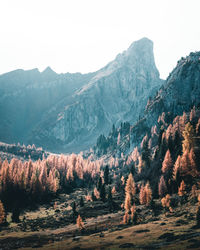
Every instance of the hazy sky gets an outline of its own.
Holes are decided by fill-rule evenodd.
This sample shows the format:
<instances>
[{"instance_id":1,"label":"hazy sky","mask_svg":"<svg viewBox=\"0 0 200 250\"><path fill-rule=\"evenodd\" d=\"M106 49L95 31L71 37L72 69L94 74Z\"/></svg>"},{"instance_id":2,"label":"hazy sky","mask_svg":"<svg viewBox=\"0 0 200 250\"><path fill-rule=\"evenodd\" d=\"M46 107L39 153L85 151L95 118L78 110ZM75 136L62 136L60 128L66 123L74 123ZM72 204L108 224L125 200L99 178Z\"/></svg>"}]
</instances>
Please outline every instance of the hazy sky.
<instances>
[{"instance_id":1,"label":"hazy sky","mask_svg":"<svg viewBox=\"0 0 200 250\"><path fill-rule=\"evenodd\" d=\"M200 51L200 0L0 0L0 73L6 72L20 68L24 69L39 68L40 71L49 66L58 73L73 72L78 72L85 73L94 71L104 66L110 61L114 59L117 54L127 49L132 42L146 36L154 42L154 49L156 64L160 72L162 78L165 78L168 74L176 65L177 60L193 51Z\"/></svg>"}]
</instances>

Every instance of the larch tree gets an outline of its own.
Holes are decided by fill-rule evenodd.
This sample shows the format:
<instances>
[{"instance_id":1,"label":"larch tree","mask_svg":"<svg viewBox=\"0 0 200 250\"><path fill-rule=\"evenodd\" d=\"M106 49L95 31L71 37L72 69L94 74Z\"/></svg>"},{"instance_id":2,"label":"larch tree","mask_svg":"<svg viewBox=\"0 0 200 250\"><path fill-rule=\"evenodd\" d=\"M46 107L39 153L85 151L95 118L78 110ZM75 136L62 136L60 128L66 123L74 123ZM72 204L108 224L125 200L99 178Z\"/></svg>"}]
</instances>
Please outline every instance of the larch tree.
<instances>
[{"instance_id":1,"label":"larch tree","mask_svg":"<svg viewBox=\"0 0 200 250\"><path fill-rule=\"evenodd\" d=\"M80 215L78 215L76 222L78 228L82 231L84 228L84 224Z\"/></svg>"},{"instance_id":2,"label":"larch tree","mask_svg":"<svg viewBox=\"0 0 200 250\"><path fill-rule=\"evenodd\" d=\"M191 168L191 172L190 173L192 177L196 177L200 175L199 174L197 167L196 160L196 156L194 151L194 147L193 149L192 147L189 153L189 156Z\"/></svg>"},{"instance_id":3,"label":"larch tree","mask_svg":"<svg viewBox=\"0 0 200 250\"><path fill-rule=\"evenodd\" d=\"M0 199L0 224L2 224L5 220L5 212L3 204Z\"/></svg>"},{"instance_id":4,"label":"larch tree","mask_svg":"<svg viewBox=\"0 0 200 250\"><path fill-rule=\"evenodd\" d=\"M132 223L136 224L137 220L136 207L135 203L134 203L131 208L131 219Z\"/></svg>"},{"instance_id":5,"label":"larch tree","mask_svg":"<svg viewBox=\"0 0 200 250\"><path fill-rule=\"evenodd\" d=\"M145 199L146 201L145 194L145 189L143 184L140 189L140 190L139 196L140 204L145 204Z\"/></svg>"},{"instance_id":6,"label":"larch tree","mask_svg":"<svg viewBox=\"0 0 200 250\"><path fill-rule=\"evenodd\" d=\"M183 135L184 139L182 143L183 153L187 150L190 151L193 146L194 148L195 142L195 138L194 140L195 135L193 126L189 123L191 122L188 122L185 127L184 132L183 130Z\"/></svg>"},{"instance_id":7,"label":"larch tree","mask_svg":"<svg viewBox=\"0 0 200 250\"><path fill-rule=\"evenodd\" d=\"M173 178L176 182L177 181L179 170L180 172L181 162L181 157L182 156L178 155L177 159L174 165L173 174Z\"/></svg>"},{"instance_id":8,"label":"larch tree","mask_svg":"<svg viewBox=\"0 0 200 250\"><path fill-rule=\"evenodd\" d=\"M130 211L131 207L131 195L128 193L126 193L124 205L125 210L128 212Z\"/></svg>"},{"instance_id":9,"label":"larch tree","mask_svg":"<svg viewBox=\"0 0 200 250\"><path fill-rule=\"evenodd\" d=\"M125 188L125 192L130 194L132 198L133 198L133 197L135 194L136 193L135 182L131 173L130 173L127 180Z\"/></svg>"},{"instance_id":10,"label":"larch tree","mask_svg":"<svg viewBox=\"0 0 200 250\"><path fill-rule=\"evenodd\" d=\"M149 182L147 182L147 183L144 187L142 184L140 191L139 197L141 205L142 204L144 204L148 206L150 203L152 199L152 190L151 190Z\"/></svg>"},{"instance_id":11,"label":"larch tree","mask_svg":"<svg viewBox=\"0 0 200 250\"><path fill-rule=\"evenodd\" d=\"M173 163L169 149L168 149L165 155L165 157L162 164L162 172L165 173L171 170L172 170L173 164Z\"/></svg>"},{"instance_id":12,"label":"larch tree","mask_svg":"<svg viewBox=\"0 0 200 250\"><path fill-rule=\"evenodd\" d=\"M147 206L151 204L150 203L152 199L152 191L149 183L148 181L146 185L145 185L146 199L146 203L145 203Z\"/></svg>"},{"instance_id":13,"label":"larch tree","mask_svg":"<svg viewBox=\"0 0 200 250\"><path fill-rule=\"evenodd\" d=\"M123 215L123 222L124 224L128 224L129 222L129 214L126 210L124 217Z\"/></svg>"},{"instance_id":14,"label":"larch tree","mask_svg":"<svg viewBox=\"0 0 200 250\"><path fill-rule=\"evenodd\" d=\"M173 163L169 149L168 149L165 155L162 165L162 171L163 173L167 178L168 179L172 177L173 167Z\"/></svg>"},{"instance_id":15,"label":"larch tree","mask_svg":"<svg viewBox=\"0 0 200 250\"><path fill-rule=\"evenodd\" d=\"M185 177L189 181L191 181L191 177L194 178L198 176L199 176L199 174L196 163L195 154L193 148L191 148L190 152L187 150L184 152L181 158L181 165L180 172L181 176Z\"/></svg>"},{"instance_id":16,"label":"larch tree","mask_svg":"<svg viewBox=\"0 0 200 250\"><path fill-rule=\"evenodd\" d=\"M166 196L162 198L161 202L163 207L170 210L172 213L171 202L171 197L168 193Z\"/></svg>"},{"instance_id":17,"label":"larch tree","mask_svg":"<svg viewBox=\"0 0 200 250\"><path fill-rule=\"evenodd\" d=\"M195 106L191 109L190 114L190 122L193 123L196 117L196 110Z\"/></svg>"},{"instance_id":18,"label":"larch tree","mask_svg":"<svg viewBox=\"0 0 200 250\"><path fill-rule=\"evenodd\" d=\"M94 191L94 195L98 201L99 197L100 199L100 193L95 186L93 193Z\"/></svg>"},{"instance_id":19,"label":"larch tree","mask_svg":"<svg viewBox=\"0 0 200 250\"><path fill-rule=\"evenodd\" d=\"M178 195L181 196L181 197L186 195L186 186L184 181L183 179L178 190Z\"/></svg>"},{"instance_id":20,"label":"larch tree","mask_svg":"<svg viewBox=\"0 0 200 250\"><path fill-rule=\"evenodd\" d=\"M158 189L159 195L161 198L164 197L164 196L167 192L167 187L165 181L164 176L161 176L158 186Z\"/></svg>"},{"instance_id":21,"label":"larch tree","mask_svg":"<svg viewBox=\"0 0 200 250\"><path fill-rule=\"evenodd\" d=\"M199 136L200 136L200 117L196 125L196 135Z\"/></svg>"},{"instance_id":22,"label":"larch tree","mask_svg":"<svg viewBox=\"0 0 200 250\"><path fill-rule=\"evenodd\" d=\"M134 180L132 174L130 173L127 180L125 188L125 205L124 205L126 212L128 212L129 214L132 205L133 203L134 196L136 192L136 189Z\"/></svg>"}]
</instances>

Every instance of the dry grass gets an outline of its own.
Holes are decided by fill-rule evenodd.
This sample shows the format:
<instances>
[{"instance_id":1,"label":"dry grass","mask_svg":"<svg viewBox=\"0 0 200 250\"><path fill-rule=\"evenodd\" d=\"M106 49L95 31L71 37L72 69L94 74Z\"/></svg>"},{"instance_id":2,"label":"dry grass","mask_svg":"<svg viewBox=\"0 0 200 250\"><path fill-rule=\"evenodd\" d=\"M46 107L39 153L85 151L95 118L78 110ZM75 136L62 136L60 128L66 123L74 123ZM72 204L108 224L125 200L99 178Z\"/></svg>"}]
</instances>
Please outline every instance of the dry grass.
<instances>
[{"instance_id":1,"label":"dry grass","mask_svg":"<svg viewBox=\"0 0 200 250\"><path fill-rule=\"evenodd\" d=\"M61 223L65 218L65 213L67 217L72 213L70 205L78 195L78 199L85 193L80 191L69 196L63 195L56 201L59 212L56 212L52 204L48 206L41 206L37 211L27 211L21 216L26 216L27 224L33 220L36 223L41 221L34 232L29 228L23 233L20 226L22 223L17 224L11 223L10 227L6 228L0 232L0 248L12 249L17 248L24 249L31 249L35 248L44 250L47 249L74 249L72 248L87 249L120 249L126 247L126 249L153 249L157 248L162 249L185 249L189 247L195 249L199 249L200 241L200 229L191 229L195 224L195 217L196 209L198 204L191 205L189 202L184 205L176 207L173 211L164 213L164 209L158 214L154 216L150 209L142 205L137 205L137 212L142 224L136 225L123 225L122 220L125 211L110 213L105 209L105 205L99 201L94 203L85 201L85 208L78 208L81 213L81 218L84 214L84 222L85 228L84 232L80 232L77 228L76 224L71 222ZM42 228L41 219L46 223L47 228ZM52 228L49 223L58 223ZM161 205L161 201L155 201L158 203ZM118 203L121 204L120 198ZM8 219L10 222L10 214Z\"/></svg>"}]
</instances>

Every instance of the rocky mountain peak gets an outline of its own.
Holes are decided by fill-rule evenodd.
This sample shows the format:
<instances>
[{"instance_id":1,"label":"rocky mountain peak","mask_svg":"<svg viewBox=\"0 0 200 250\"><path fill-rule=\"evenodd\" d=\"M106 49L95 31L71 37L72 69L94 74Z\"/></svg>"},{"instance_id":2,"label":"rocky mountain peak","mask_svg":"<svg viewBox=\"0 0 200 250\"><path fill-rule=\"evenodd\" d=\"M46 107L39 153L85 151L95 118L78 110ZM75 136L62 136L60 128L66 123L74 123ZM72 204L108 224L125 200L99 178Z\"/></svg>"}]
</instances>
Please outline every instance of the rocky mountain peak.
<instances>
[{"instance_id":1,"label":"rocky mountain peak","mask_svg":"<svg viewBox=\"0 0 200 250\"><path fill-rule=\"evenodd\" d=\"M136 41L131 44L128 49L121 53L117 55L115 59L109 63L103 68L97 72L97 73L92 80L92 84L98 80L103 77L107 76L120 69L121 68L126 68L137 74L138 74L139 70L144 77L144 71L145 73L146 71L146 76L145 77L156 78L154 79L159 78L159 72L156 67L154 58L153 47L153 43L150 39L146 38L142 38L142 39Z\"/></svg>"},{"instance_id":2,"label":"rocky mountain peak","mask_svg":"<svg viewBox=\"0 0 200 250\"><path fill-rule=\"evenodd\" d=\"M0 113L2 120L7 121L12 120L8 127L5 121L0 127L0 131L8 131L0 134L0 140L8 142L22 141L26 143L34 144L56 152L69 152L87 149L92 146L98 136L103 133L107 134L114 123L118 127L122 121L136 122L144 111L149 96L153 96L163 82L159 77L159 73L155 65L153 51L153 44L151 40L144 38L135 42L125 51L117 56L114 60L98 71L91 74L81 75L56 74L49 66L42 73L38 72L37 77L28 74L25 82L24 77L26 72L21 72L23 73L19 79L19 91L11 96L7 96L7 90L5 90L4 99L0 99L0 110L8 109L8 113ZM15 81L12 76L2 80L7 87L10 78ZM22 81L26 88L20 88ZM17 112L21 115L9 115ZM6 104L12 102L11 108ZM29 122L24 123L25 120Z\"/></svg>"},{"instance_id":3,"label":"rocky mountain peak","mask_svg":"<svg viewBox=\"0 0 200 250\"><path fill-rule=\"evenodd\" d=\"M149 53L153 53L153 43L150 39L146 38L142 38L142 39L135 41L131 44L127 51L127 54L130 55L138 54L139 52L139 54L148 52Z\"/></svg>"},{"instance_id":4,"label":"rocky mountain peak","mask_svg":"<svg viewBox=\"0 0 200 250\"><path fill-rule=\"evenodd\" d=\"M42 70L43 75L45 73L55 73L57 72L53 71L51 67L49 66L45 68L43 72Z\"/></svg>"},{"instance_id":5,"label":"rocky mountain peak","mask_svg":"<svg viewBox=\"0 0 200 250\"><path fill-rule=\"evenodd\" d=\"M45 70L41 72L42 77L46 79L44 80L51 80L53 78L57 77L57 73L51 69L52 68L48 66Z\"/></svg>"}]
</instances>

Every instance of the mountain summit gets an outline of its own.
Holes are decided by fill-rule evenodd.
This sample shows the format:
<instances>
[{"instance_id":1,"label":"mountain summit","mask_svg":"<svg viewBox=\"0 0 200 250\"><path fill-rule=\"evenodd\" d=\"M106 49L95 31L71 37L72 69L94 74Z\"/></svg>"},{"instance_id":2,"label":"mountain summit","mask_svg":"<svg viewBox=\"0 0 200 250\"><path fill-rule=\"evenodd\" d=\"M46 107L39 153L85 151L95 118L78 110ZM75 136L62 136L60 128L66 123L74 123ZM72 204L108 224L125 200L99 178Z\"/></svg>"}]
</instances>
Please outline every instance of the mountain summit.
<instances>
[{"instance_id":1,"label":"mountain summit","mask_svg":"<svg viewBox=\"0 0 200 250\"><path fill-rule=\"evenodd\" d=\"M22 126L20 125L21 121L18 121L19 125L13 120L14 115L12 110L5 100L7 97L4 96L4 102L1 100L1 110L8 110L10 123L20 127L26 125L26 129L24 129L16 135L16 129L9 125L9 141L4 136L0 134L0 139L9 142L18 140L28 143L34 143L50 150L60 152L60 151L69 152L82 150L92 146L98 136L102 133L107 133L114 123L117 127L121 122L125 121L136 122L144 110L149 96L153 96L163 82L159 77L159 73L155 64L153 52L153 42L145 37L135 42L125 51L117 56L114 60L98 71L93 73L84 75L78 74L56 74L52 69L48 68L39 75L34 84L34 89L37 100L36 108L40 115L33 115L35 101L29 91L31 84L27 90L21 89L17 96L17 100L26 95L30 103L29 109L25 107L21 114L24 118ZM32 116L31 123L27 118L27 114ZM36 84L41 81L45 81L42 85ZM18 101L15 103L15 109L19 105ZM41 88L47 100L41 94ZM21 79L23 79L23 72L21 72ZM3 80L9 81L9 78ZM40 102L40 108L37 106ZM43 111L39 112L38 108ZM69 91L66 89L74 89ZM12 100L12 103L16 101Z\"/></svg>"},{"instance_id":2,"label":"mountain summit","mask_svg":"<svg viewBox=\"0 0 200 250\"><path fill-rule=\"evenodd\" d=\"M128 121L133 122L137 120L142 112L143 112L149 96L154 94L160 86L162 82L159 77L159 73L155 65L153 51L153 43L148 39L144 38L133 43L128 50L118 55L114 60L98 71L90 81L81 88L69 99L61 106L53 111L54 115L57 113L57 118L50 121L48 117L39 126L35 133L37 139L39 144L48 140L50 134L52 145L62 146L66 151L73 150L71 151L86 149L94 143L99 134L108 132L113 124L118 125L123 121Z\"/></svg>"}]
</instances>

